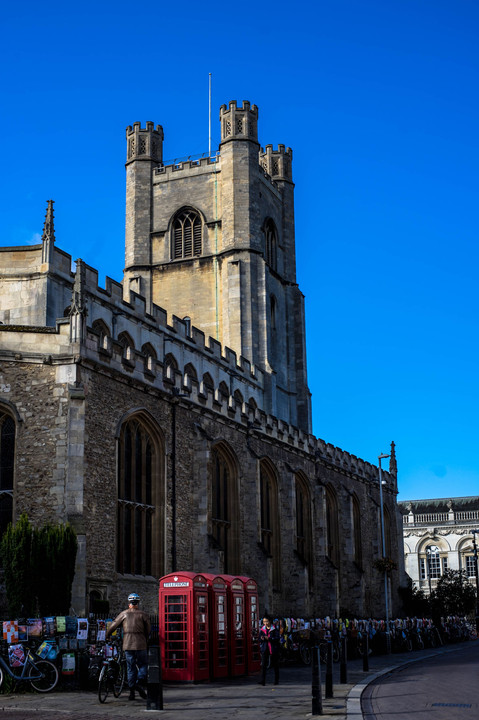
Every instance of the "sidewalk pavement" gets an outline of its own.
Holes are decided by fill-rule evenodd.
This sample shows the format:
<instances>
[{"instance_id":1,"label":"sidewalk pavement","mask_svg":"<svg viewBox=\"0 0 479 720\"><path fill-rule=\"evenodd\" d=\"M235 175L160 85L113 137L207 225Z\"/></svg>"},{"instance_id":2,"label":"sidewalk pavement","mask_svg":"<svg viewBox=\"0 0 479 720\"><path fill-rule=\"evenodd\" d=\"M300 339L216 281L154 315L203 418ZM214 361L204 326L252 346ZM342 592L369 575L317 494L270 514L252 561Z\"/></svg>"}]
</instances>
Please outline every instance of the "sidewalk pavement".
<instances>
[{"instance_id":1,"label":"sidewalk pavement","mask_svg":"<svg viewBox=\"0 0 479 720\"><path fill-rule=\"evenodd\" d=\"M117 700L110 694L104 704L100 704L96 693L90 691L76 692L59 689L44 695L32 692L0 695L0 714L8 720L112 720L123 718L140 718L150 715L187 720L222 720L226 717L239 720L294 720L311 716L312 706L312 673L310 667L282 666L280 670L280 682L278 686L272 685L272 670L268 673L266 686L259 685L257 676L208 683L177 685L165 684L163 690L163 711L147 710L145 700L128 701L127 689ZM363 672L363 660L354 660L347 663L347 683L339 684L340 670L338 663L333 669L333 698L324 700L324 668L322 674L323 716L332 716L336 720L362 720L360 702L361 693L370 682L398 667L441 654L459 652L469 643L463 643L434 649L381 656L369 656L369 672Z\"/></svg>"}]
</instances>

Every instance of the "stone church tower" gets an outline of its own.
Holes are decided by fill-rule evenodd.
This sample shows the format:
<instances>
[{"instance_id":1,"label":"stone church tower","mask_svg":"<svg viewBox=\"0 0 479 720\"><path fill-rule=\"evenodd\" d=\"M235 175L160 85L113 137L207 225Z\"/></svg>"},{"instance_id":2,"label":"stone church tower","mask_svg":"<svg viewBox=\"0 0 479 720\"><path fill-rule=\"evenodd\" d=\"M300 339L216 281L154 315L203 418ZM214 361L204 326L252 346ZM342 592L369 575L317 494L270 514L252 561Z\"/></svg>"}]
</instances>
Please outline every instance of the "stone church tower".
<instances>
[{"instance_id":1,"label":"stone church tower","mask_svg":"<svg viewBox=\"0 0 479 720\"><path fill-rule=\"evenodd\" d=\"M245 101L240 107L234 101L220 107L221 141L217 155L165 166L162 157L163 130L149 121L144 129L139 122L127 128L127 176L124 296L128 298L131 290L144 297L150 312L154 303L199 329L253 364L265 370L265 411L307 432L311 432L311 410L306 367L304 299L296 281L294 220L294 185L292 179L292 150L281 145L275 151L269 144L264 151L258 144L258 108Z\"/></svg>"}]
</instances>

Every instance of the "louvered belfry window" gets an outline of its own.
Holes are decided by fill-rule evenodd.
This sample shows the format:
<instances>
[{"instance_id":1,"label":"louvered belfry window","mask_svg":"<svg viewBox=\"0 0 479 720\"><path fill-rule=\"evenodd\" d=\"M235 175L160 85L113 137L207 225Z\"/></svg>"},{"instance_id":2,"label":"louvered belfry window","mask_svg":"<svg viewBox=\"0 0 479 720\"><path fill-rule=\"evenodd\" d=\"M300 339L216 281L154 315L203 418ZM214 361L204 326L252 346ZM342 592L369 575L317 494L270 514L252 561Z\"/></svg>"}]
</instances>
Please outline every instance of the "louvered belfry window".
<instances>
[{"instance_id":1,"label":"louvered belfry window","mask_svg":"<svg viewBox=\"0 0 479 720\"><path fill-rule=\"evenodd\" d=\"M173 226L173 258L178 259L196 256L200 255L202 251L202 223L199 214L193 210L188 209L180 212L175 219Z\"/></svg>"}]
</instances>

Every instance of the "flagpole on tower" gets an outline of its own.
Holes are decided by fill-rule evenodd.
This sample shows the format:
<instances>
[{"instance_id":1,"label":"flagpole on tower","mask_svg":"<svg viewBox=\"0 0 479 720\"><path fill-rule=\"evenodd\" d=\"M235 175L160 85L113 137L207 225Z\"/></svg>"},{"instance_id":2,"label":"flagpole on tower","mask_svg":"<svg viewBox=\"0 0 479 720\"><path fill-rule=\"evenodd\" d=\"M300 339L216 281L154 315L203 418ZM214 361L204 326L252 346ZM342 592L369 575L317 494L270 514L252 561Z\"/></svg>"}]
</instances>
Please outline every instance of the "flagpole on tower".
<instances>
[{"instance_id":1,"label":"flagpole on tower","mask_svg":"<svg viewBox=\"0 0 479 720\"><path fill-rule=\"evenodd\" d=\"M209 157L211 157L211 87L212 75L213 74L209 73L209 142L208 149Z\"/></svg>"}]
</instances>

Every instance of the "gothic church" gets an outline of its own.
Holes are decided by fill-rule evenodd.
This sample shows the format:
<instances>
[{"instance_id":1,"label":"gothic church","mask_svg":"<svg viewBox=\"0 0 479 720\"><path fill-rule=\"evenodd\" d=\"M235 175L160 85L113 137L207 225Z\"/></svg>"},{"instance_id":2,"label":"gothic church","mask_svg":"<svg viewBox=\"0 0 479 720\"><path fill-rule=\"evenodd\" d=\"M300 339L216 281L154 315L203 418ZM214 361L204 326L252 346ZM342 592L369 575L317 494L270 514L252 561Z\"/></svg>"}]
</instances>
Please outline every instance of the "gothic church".
<instances>
[{"instance_id":1,"label":"gothic church","mask_svg":"<svg viewBox=\"0 0 479 720\"><path fill-rule=\"evenodd\" d=\"M304 300L296 281L292 150L283 146L261 148L258 142L258 109L247 102L220 107L221 143L215 155L167 165L163 163L163 128L150 122L127 127L125 271L121 284L107 277L104 289L98 285L98 272L79 258L75 263L55 243L53 201L49 201L40 245L0 248L0 530L25 511L33 523L70 521L80 540L71 608L79 615L94 609L100 599L116 612L132 589L143 596L145 609L156 611L158 578L174 569L250 576L258 581L262 608L282 615L384 615L384 577L373 562L382 556L378 468L312 435L310 394L307 383ZM399 611L398 585L402 579L402 535L397 508L397 469L393 443L383 492L386 553L398 566L390 575L390 607Z\"/></svg>"}]
</instances>

